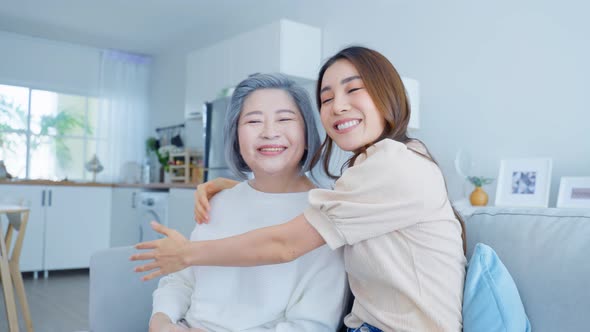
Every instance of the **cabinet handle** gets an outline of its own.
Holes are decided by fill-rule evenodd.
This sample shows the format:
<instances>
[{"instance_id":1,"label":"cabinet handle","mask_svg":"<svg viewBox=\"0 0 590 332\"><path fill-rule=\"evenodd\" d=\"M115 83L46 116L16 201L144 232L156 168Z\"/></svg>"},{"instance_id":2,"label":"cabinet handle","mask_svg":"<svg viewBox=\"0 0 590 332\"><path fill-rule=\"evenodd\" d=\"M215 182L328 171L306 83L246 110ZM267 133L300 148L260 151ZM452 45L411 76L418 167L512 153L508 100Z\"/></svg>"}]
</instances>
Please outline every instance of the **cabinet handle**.
<instances>
[{"instance_id":1,"label":"cabinet handle","mask_svg":"<svg viewBox=\"0 0 590 332\"><path fill-rule=\"evenodd\" d=\"M45 190L42 190L42 206L45 206Z\"/></svg>"},{"instance_id":2,"label":"cabinet handle","mask_svg":"<svg viewBox=\"0 0 590 332\"><path fill-rule=\"evenodd\" d=\"M48 195L48 206L52 206L52 190L47 191L49 192Z\"/></svg>"}]
</instances>

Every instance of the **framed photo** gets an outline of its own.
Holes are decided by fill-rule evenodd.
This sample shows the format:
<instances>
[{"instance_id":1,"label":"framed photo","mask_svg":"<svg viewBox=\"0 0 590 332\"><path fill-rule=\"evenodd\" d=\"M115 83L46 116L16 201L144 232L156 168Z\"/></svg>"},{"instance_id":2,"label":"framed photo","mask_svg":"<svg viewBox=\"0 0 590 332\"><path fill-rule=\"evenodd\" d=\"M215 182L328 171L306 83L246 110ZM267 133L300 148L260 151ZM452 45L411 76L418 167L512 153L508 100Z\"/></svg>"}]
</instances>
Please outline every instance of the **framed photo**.
<instances>
[{"instance_id":1,"label":"framed photo","mask_svg":"<svg viewBox=\"0 0 590 332\"><path fill-rule=\"evenodd\" d=\"M562 177L561 179L557 203L557 207L562 208L590 208L590 177Z\"/></svg>"},{"instance_id":2,"label":"framed photo","mask_svg":"<svg viewBox=\"0 0 590 332\"><path fill-rule=\"evenodd\" d=\"M500 166L495 202L495 206L536 207L548 207L549 194L550 190L552 166L552 159L546 158L539 158L537 159L512 159L502 160Z\"/></svg>"}]
</instances>

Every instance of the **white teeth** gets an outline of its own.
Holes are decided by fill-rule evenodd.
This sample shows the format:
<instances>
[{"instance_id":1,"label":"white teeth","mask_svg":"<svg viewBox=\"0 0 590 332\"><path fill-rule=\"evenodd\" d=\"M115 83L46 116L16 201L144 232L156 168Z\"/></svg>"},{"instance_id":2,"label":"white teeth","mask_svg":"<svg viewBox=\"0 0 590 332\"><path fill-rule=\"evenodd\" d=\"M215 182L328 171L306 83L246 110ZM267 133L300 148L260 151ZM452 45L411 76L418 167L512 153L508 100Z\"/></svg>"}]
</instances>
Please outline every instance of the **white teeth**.
<instances>
[{"instance_id":1,"label":"white teeth","mask_svg":"<svg viewBox=\"0 0 590 332\"><path fill-rule=\"evenodd\" d=\"M351 127L356 125L360 123L360 121L358 120L351 120L337 125L337 129L339 130L343 130Z\"/></svg>"},{"instance_id":2,"label":"white teeth","mask_svg":"<svg viewBox=\"0 0 590 332\"><path fill-rule=\"evenodd\" d=\"M262 150L260 151L269 152L277 152L285 150L285 148L263 148L259 150Z\"/></svg>"}]
</instances>

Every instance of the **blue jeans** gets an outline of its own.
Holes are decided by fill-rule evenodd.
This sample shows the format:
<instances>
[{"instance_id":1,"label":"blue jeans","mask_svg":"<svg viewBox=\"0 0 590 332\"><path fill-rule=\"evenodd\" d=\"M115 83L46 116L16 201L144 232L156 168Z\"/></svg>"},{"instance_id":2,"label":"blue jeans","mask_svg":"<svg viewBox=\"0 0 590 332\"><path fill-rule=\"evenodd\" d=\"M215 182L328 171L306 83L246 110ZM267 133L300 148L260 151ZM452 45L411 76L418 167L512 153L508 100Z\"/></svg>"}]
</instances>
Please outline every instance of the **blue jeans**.
<instances>
[{"instance_id":1,"label":"blue jeans","mask_svg":"<svg viewBox=\"0 0 590 332\"><path fill-rule=\"evenodd\" d=\"M363 323L360 327L356 328L348 328L348 332L383 332L383 331L377 328L366 323Z\"/></svg>"}]
</instances>

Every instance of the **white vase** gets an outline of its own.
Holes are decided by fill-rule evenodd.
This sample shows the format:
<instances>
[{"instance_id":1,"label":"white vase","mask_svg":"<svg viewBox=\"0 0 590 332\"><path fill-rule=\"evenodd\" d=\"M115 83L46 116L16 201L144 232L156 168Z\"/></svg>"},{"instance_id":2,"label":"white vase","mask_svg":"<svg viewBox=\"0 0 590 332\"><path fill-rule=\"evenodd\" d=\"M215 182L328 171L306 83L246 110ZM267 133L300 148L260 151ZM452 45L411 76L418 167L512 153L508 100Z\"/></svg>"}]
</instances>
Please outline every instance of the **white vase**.
<instances>
[{"instance_id":1,"label":"white vase","mask_svg":"<svg viewBox=\"0 0 590 332\"><path fill-rule=\"evenodd\" d=\"M171 183L171 174L168 172L164 172L164 183Z\"/></svg>"}]
</instances>

